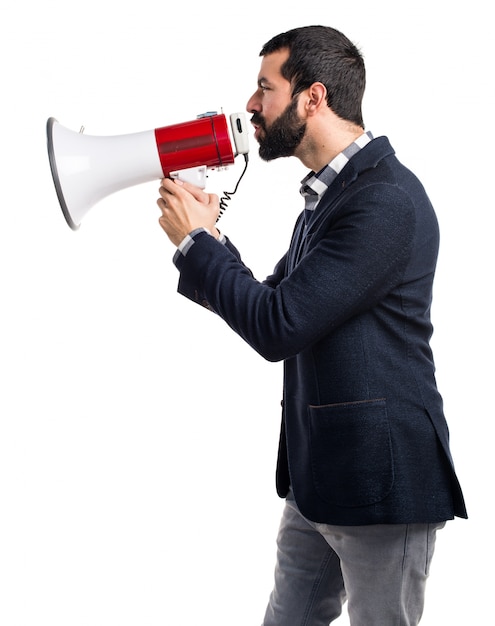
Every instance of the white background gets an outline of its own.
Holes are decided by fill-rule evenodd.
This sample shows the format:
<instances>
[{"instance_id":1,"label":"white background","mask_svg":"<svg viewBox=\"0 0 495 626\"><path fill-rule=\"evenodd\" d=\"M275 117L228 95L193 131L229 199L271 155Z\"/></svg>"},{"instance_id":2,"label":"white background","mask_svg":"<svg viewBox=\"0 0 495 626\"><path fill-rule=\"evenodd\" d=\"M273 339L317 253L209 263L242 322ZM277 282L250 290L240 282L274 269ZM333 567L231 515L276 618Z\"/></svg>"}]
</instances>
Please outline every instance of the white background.
<instances>
[{"instance_id":1,"label":"white background","mask_svg":"<svg viewBox=\"0 0 495 626\"><path fill-rule=\"evenodd\" d=\"M401 160L420 176L436 208L443 236L432 311L438 379L450 425L452 449L471 517L453 522L440 535L427 594L423 626L493 624L491 573L484 573L494 558L492 535L493 500L492 427L493 344L492 129L494 105L492 32L487 2L366 1L330 2L173 3L144 0L136 3L2 0L0 18L1 96L0 345L0 619L1 626L139 626L204 624L250 626L260 624L272 582L276 532L282 505L273 488L280 411L281 365L266 363L215 317L176 294L177 272L171 262L174 250L157 223L157 183L144 184L108 197L89 213L78 232L70 231L60 211L47 161L45 125L51 115L69 129L96 135L126 134L194 119L197 113L222 108L227 113L241 110L256 87L260 46L276 33L302 24L323 23L339 28L361 47L369 71L364 113L368 130L389 137ZM302 207L297 188L305 172L295 159L261 163L253 139L249 169L220 224L262 280L285 250L295 217ZM227 171L210 173L209 191L231 190L243 165L241 161Z\"/></svg>"}]
</instances>

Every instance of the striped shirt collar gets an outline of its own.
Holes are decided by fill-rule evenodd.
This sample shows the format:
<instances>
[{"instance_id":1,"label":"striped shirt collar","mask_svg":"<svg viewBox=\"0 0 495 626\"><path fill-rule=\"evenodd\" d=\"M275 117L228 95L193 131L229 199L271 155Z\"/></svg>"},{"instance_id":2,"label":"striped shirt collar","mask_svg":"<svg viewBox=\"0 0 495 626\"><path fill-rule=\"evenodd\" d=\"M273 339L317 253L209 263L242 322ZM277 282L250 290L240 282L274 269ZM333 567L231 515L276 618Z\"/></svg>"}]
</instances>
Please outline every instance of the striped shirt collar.
<instances>
[{"instance_id":1,"label":"striped shirt collar","mask_svg":"<svg viewBox=\"0 0 495 626\"><path fill-rule=\"evenodd\" d=\"M300 194L305 198L305 207L306 211L313 212L318 204L323 195L333 181L342 170L350 159L361 149L373 139L372 133L368 131L364 133L318 172L311 171L301 182Z\"/></svg>"}]
</instances>

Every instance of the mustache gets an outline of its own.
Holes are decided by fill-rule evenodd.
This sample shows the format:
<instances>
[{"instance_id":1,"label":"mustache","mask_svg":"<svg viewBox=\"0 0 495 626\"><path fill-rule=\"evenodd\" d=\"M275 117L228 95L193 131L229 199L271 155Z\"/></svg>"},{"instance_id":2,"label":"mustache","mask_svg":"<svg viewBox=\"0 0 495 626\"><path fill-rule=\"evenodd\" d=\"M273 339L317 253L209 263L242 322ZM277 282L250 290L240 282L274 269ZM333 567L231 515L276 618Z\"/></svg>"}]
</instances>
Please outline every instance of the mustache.
<instances>
[{"instance_id":1,"label":"mustache","mask_svg":"<svg viewBox=\"0 0 495 626\"><path fill-rule=\"evenodd\" d=\"M266 125L264 117L260 114L260 113L256 112L252 115L250 122L255 125L258 126L263 127L261 128L266 129Z\"/></svg>"}]
</instances>

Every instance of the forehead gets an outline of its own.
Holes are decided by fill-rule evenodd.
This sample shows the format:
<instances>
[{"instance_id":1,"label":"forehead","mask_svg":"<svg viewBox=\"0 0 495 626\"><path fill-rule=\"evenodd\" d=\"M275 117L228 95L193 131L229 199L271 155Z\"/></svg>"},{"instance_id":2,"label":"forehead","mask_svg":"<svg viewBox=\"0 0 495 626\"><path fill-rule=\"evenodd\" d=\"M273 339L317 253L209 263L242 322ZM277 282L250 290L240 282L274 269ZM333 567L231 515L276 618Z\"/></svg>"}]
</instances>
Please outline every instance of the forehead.
<instances>
[{"instance_id":1,"label":"forehead","mask_svg":"<svg viewBox=\"0 0 495 626\"><path fill-rule=\"evenodd\" d=\"M288 49L284 49L265 55L262 59L261 65L258 77L258 82L266 81L268 82L275 83L284 81L289 82L281 75L281 67L289 57L289 53Z\"/></svg>"}]
</instances>

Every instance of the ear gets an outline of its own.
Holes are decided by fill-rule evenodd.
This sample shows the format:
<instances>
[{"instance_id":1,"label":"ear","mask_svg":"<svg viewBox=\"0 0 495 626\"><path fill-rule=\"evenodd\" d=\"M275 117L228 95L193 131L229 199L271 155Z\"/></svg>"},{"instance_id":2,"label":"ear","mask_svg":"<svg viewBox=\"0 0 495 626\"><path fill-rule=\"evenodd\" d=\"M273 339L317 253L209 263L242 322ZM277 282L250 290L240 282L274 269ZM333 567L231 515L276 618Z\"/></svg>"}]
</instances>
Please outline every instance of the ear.
<instances>
[{"instance_id":1,"label":"ear","mask_svg":"<svg viewBox=\"0 0 495 626\"><path fill-rule=\"evenodd\" d=\"M308 115L313 115L322 107L327 107L326 96L327 98L327 91L325 86L320 82L314 82L306 91L305 96L305 108Z\"/></svg>"}]
</instances>

